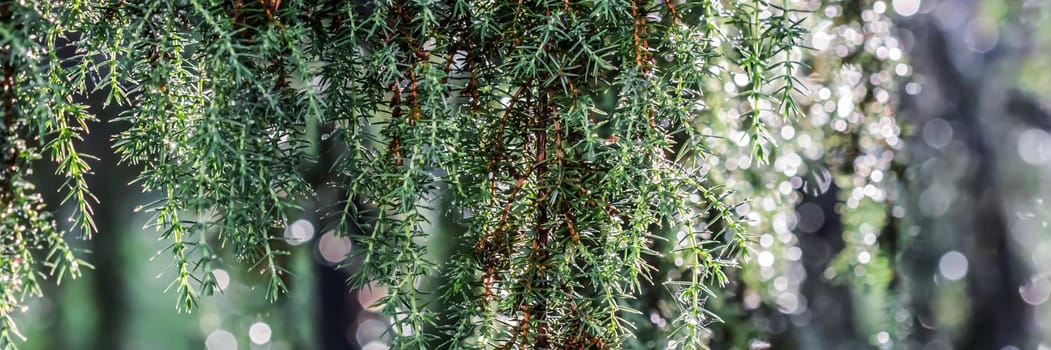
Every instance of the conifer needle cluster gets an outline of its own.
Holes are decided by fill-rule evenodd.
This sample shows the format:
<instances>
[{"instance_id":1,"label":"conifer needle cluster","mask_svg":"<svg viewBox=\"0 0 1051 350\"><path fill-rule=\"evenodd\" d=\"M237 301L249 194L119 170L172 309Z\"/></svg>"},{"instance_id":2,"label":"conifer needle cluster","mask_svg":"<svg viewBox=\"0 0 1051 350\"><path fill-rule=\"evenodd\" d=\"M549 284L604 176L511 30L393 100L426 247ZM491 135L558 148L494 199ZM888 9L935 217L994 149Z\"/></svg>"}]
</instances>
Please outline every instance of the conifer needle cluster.
<instances>
[{"instance_id":1,"label":"conifer needle cluster","mask_svg":"<svg viewBox=\"0 0 1051 350\"><path fill-rule=\"evenodd\" d=\"M735 112L752 162L764 163L772 143L766 127L768 121L799 114L797 74L807 68L791 58L800 49L802 14L768 0L647 1L643 0L421 0L317 1L295 0L52 1L26 0L0 5L0 62L2 66L2 168L0 172L0 320L0 344L9 344L16 333L9 317L26 295L38 292L37 277L77 274L79 264L27 176L34 160L47 155L67 181L60 190L74 210L70 231L91 235L90 157L75 150L93 117L72 98L97 90L108 94L107 102L125 106L113 144L123 162L141 169L135 184L160 198L141 207L169 247L179 309L188 311L217 285L209 272L219 249L229 249L252 270L262 273L271 299L285 291L281 230L317 188L304 174L319 165L317 150L324 148L335 161L322 167L344 197L320 212L336 233L353 238L356 248L346 262L357 269L349 283L388 289L379 309L392 322L393 348L593 349L630 347L640 314L650 312L652 302L638 298L642 291L665 285L661 299L673 304L672 345L679 348L705 348L706 325L719 318L704 305L745 251L749 233L726 189L712 178L708 159L721 157L707 146L716 135L703 132L717 113ZM452 259L437 262L427 250L433 229L427 213L436 209L465 228L453 244ZM702 102L707 90L720 90L730 76L745 78L737 97L714 108ZM671 281L652 279L658 261L683 260L688 272ZM76 54L58 56L65 47Z\"/></svg>"}]
</instances>

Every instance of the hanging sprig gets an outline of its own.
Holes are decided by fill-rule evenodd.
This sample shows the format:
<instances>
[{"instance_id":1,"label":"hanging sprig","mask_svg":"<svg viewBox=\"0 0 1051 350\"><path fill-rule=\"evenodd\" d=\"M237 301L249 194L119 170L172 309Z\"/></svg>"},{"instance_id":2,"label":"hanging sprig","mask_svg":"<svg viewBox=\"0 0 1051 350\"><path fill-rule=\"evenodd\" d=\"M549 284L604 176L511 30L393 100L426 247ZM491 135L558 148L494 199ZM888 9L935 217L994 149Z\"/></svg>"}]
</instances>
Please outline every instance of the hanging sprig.
<instances>
[{"instance_id":1,"label":"hanging sprig","mask_svg":"<svg viewBox=\"0 0 1051 350\"><path fill-rule=\"evenodd\" d=\"M745 111L741 116L750 131L749 142L752 146L754 160L760 164L765 163L769 155L766 144L775 142L762 118L774 110L786 116L799 116L799 105L795 100L795 93L799 85L791 72L802 63L793 60L793 50L803 46L801 42L803 31L800 26L802 19L794 20L788 18L791 9L775 6L764 0L738 1L731 16L731 20L738 32L731 40L735 53L730 59L741 71L735 78L743 81L744 90L739 93L739 98L746 102ZM775 92L768 88L779 81L781 85Z\"/></svg>"},{"instance_id":2,"label":"hanging sprig","mask_svg":"<svg viewBox=\"0 0 1051 350\"><path fill-rule=\"evenodd\" d=\"M62 9L53 9L51 2L0 3L0 233L0 307L0 348L9 349L21 335L12 319L12 312L26 308L22 303L26 297L41 295L38 277L48 277L60 282L67 276L78 277L84 264L66 241L65 234L53 220L34 184L29 181L33 162L48 154L57 165L57 172L66 179L61 189L62 203L72 206L71 231L79 230L82 235L89 236L96 230L91 217L93 204L97 202L90 192L85 179L92 172L88 162L93 157L77 152L77 143L87 130L87 123L93 119L84 106L72 102L72 87L66 85L62 69L52 50L60 34L67 30L60 18Z\"/></svg>"},{"instance_id":3,"label":"hanging sprig","mask_svg":"<svg viewBox=\"0 0 1051 350\"><path fill-rule=\"evenodd\" d=\"M319 119L320 103L309 86L292 87L290 81L310 68L299 47L307 32L307 23L280 20L287 10L278 3L237 2L230 7L219 1L194 0L183 2L135 4L110 3L112 16L132 24L122 34L130 46L139 48L127 54L111 53L120 66L132 67L127 81L132 110L122 118L130 127L117 138L117 148L126 162L145 166L139 181L145 190L160 193L162 200L142 208L155 214L154 225L171 244L168 249L175 258L176 279L170 287L178 293L180 310L192 310L202 289L207 289L212 252L199 244L213 233L223 245L231 244L235 257L266 276L268 298L274 299L285 290L285 269L278 264L278 256L285 254L274 243L273 233L286 225L288 211L299 209L295 201L310 193L300 171L312 158L305 152L307 119Z\"/></svg>"}]
</instances>

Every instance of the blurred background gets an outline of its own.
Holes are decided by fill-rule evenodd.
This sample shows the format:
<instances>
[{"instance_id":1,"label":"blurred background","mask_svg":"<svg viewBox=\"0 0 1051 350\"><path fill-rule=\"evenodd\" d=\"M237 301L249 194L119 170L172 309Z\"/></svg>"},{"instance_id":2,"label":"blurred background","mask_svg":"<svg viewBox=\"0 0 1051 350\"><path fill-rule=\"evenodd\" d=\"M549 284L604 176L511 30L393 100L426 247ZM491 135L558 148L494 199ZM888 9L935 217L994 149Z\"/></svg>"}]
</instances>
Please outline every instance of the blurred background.
<instances>
[{"instance_id":1,"label":"blurred background","mask_svg":"<svg viewBox=\"0 0 1051 350\"><path fill-rule=\"evenodd\" d=\"M755 248L744 267L711 305L726 322L710 325L713 349L1051 349L1051 227L1051 0L795 0L788 6L806 10L809 51L799 53L811 71L801 73L810 96L805 118L779 127L779 146L768 169L730 160L717 164L752 180L722 179L751 204L738 211L754 220ZM290 294L271 305L258 287L263 280L219 251L214 275L223 293L203 299L198 312L177 315L174 294L165 292L171 279L165 245L154 231L142 228L147 217L135 209L152 198L129 183L138 169L116 164L109 137L122 126L105 122L121 111L101 108L104 92L89 101L101 119L83 143L84 152L99 156L90 184L101 201L95 213L99 231L94 240L77 242L94 266L83 278L45 287L45 297L32 300L17 319L28 340L21 349L387 349L384 332L388 323L369 307L385 293L382 289L348 290L345 281L352 266L337 266L352 248L350 239L333 235L324 219L309 215L298 217L281 233L287 240ZM436 212L432 250L437 262L460 228ZM320 190L317 198L302 203L307 211L338 200L339 193L326 192L323 170L311 177ZM667 348L659 332L639 332L638 348ZM669 327L661 312L645 312L639 329ZM41 188L58 187L51 168L35 170ZM319 170L339 150L321 148ZM55 191L44 191L52 208L61 201Z\"/></svg>"}]
</instances>

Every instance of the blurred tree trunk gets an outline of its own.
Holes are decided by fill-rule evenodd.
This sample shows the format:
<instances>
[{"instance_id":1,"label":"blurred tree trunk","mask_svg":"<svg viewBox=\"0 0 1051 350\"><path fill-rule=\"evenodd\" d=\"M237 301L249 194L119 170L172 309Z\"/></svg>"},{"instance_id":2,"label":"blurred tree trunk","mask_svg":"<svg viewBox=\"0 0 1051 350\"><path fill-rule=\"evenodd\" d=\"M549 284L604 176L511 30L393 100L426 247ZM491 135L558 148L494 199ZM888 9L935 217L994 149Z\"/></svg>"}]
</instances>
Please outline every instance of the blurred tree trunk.
<instances>
[{"instance_id":1,"label":"blurred tree trunk","mask_svg":"<svg viewBox=\"0 0 1051 350\"><path fill-rule=\"evenodd\" d=\"M918 15L901 23L915 38L910 51L916 75L923 85L919 95L906 96L900 115L917 127L910 144L908 185L914 227L902 254L906 286L916 316L913 336L914 346L966 349L1036 348L1031 320L1032 308L1019 297L1019 287L1029 280L1029 272L1012 240L1007 195L1015 185L1000 177L1001 170L1016 166L1006 154L1016 154L1016 141L1010 137L1012 128L1037 126L1025 120L1047 118L1035 105L1013 90L1010 82L1022 51L1018 47L1022 36L1008 37L1012 31L1001 29L998 43L988 52L976 47L975 19L981 20L977 0L943 0L931 13ZM939 263L946 251L960 251L967 259L967 274L964 280L953 282L939 275ZM932 209L931 197L949 198L948 210ZM951 295L954 283L965 283L963 299ZM951 136L949 144L928 141L938 134ZM923 168L933 166L942 170L935 173L926 172ZM945 300L962 302L947 309ZM945 316L949 311L963 313L962 317ZM1047 125L1046 119L1037 124Z\"/></svg>"},{"instance_id":2,"label":"blurred tree trunk","mask_svg":"<svg viewBox=\"0 0 1051 350\"><path fill-rule=\"evenodd\" d=\"M336 218L318 218L321 228L311 244L317 281L314 287L319 312L315 315L317 343L324 350L358 350L362 344L351 341L358 322L367 311L354 301L357 294L347 283L348 274L344 270L330 264L318 256L317 251L321 236L327 232L326 227L335 226L331 221ZM331 134L335 132L331 126L315 125L315 142L318 146L316 154L318 161L308 176L309 181L317 191L317 196L311 206L312 212L335 205L340 201L349 200L346 195L330 186L336 179L331 176L329 171L347 151L340 142L336 142L336 138L319 137L320 135Z\"/></svg>"},{"instance_id":3,"label":"blurred tree trunk","mask_svg":"<svg viewBox=\"0 0 1051 350\"><path fill-rule=\"evenodd\" d=\"M845 247L843 225L840 214L836 210L840 189L834 184L830 184L828 190L820 194L806 193L798 207L813 206L820 209L823 214L815 232L796 232L807 278L800 288L801 297L806 301L807 311L797 315L788 315L780 313L771 313L771 322L770 329L777 334L771 338L771 349L860 349L867 348L864 335L860 332L855 320L854 299L848 286L829 281L824 273L832 261Z\"/></svg>"},{"instance_id":4,"label":"blurred tree trunk","mask_svg":"<svg viewBox=\"0 0 1051 350\"><path fill-rule=\"evenodd\" d=\"M97 330L93 348L101 350L124 349L123 341L126 336L128 313L131 308L127 289L133 287L127 282L124 266L129 263L125 257L124 251L126 235L129 230L128 218L133 209L127 205L129 189L136 187L129 185L133 178L129 175L138 173L124 166L119 166L117 156L112 150L110 140L116 129L110 120L121 112L117 108L100 109L104 96L102 92L93 97L90 105L101 110L97 114L100 120L82 143L86 153L96 155L99 159L93 164L95 171L92 186L101 203L95 207L95 219L99 231L90 242L92 249L91 260L95 267L93 271L94 292L98 314Z\"/></svg>"}]
</instances>

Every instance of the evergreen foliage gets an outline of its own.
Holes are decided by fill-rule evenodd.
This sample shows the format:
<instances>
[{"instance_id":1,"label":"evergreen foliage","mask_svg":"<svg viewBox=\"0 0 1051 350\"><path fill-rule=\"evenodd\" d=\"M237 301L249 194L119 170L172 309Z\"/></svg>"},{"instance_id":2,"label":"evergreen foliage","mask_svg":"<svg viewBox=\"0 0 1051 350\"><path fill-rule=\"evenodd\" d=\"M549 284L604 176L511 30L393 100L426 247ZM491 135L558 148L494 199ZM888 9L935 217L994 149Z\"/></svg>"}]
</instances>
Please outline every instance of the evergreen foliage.
<instances>
[{"instance_id":1,"label":"evergreen foliage","mask_svg":"<svg viewBox=\"0 0 1051 350\"><path fill-rule=\"evenodd\" d=\"M912 324L901 320L912 313L903 305L908 296L891 286L901 238L902 218L906 212L902 192L903 165L899 158L905 145L903 126L896 116L898 85L909 81L912 70L903 53L906 44L897 37L885 1L814 1L802 6L815 10L808 19L813 48L804 60L812 68L803 83L811 88L811 98L800 106L807 117L805 121L777 127L783 143L772 153L772 169L744 169L730 174L729 181L753 204L750 215L757 219L752 228L758 234L757 263L745 266L738 293L755 302L729 306L720 312L741 311L745 316L729 323L736 338L746 334L760 340L771 332L771 326L750 327L742 324L774 323L779 316L764 315L761 306L791 317L804 313L838 312L825 308L827 295L815 290L815 285L849 286L835 301L850 305L853 313L811 323L809 332L823 338L808 347L827 348L863 338L878 346L890 346L909 338ZM874 341L879 333L887 334L887 342Z\"/></svg>"},{"instance_id":2,"label":"evergreen foliage","mask_svg":"<svg viewBox=\"0 0 1051 350\"><path fill-rule=\"evenodd\" d=\"M797 61L803 33L801 14L769 0L697 0L673 2L632 0L410 1L200 0L51 2L30 0L0 6L4 120L0 255L0 344L8 346L17 332L8 317L27 295L38 293L37 277L76 275L79 263L27 179L32 161L47 153L67 180L62 190L74 211L69 233L92 234L91 207L95 203L86 186L90 157L74 149L92 118L72 97L96 88L109 94L107 102L129 106L113 145L124 162L142 167L136 183L160 198L141 207L169 245L178 308L188 311L217 285L210 271L218 249L232 249L238 259L263 275L270 298L285 292L280 231L316 189L304 175L319 164L314 155L326 145L336 145L334 164L323 164L346 197L321 211L338 234L353 237L356 250L346 261L360 268L349 282L356 287L381 286L389 291L379 307L392 320L393 348L536 348L569 349L635 347L633 334L647 323L639 295L656 293L675 307L670 347L704 349L707 323L720 318L704 303L729 281L725 269L736 266L751 237L729 188L720 184L730 170L709 166L726 154L746 154L746 163L763 163L772 152L768 125L799 114L797 74L807 68ZM451 204L438 209L464 226L449 261L437 261L426 250L431 218L440 197ZM726 112L736 116L724 127L746 141L731 140L745 151L710 147L716 136L704 131ZM722 83L741 75L740 91L717 103L705 97L725 94ZM683 262L672 280L653 278L655 273L672 261ZM57 56L66 45L77 52L71 59Z\"/></svg>"},{"instance_id":3,"label":"evergreen foliage","mask_svg":"<svg viewBox=\"0 0 1051 350\"><path fill-rule=\"evenodd\" d=\"M43 204L42 198L28 178L31 173L30 164L45 154L59 165L59 173L65 177L63 202L71 202L76 208L70 220L87 235L95 229L91 217L91 206L94 200L87 188L85 178L91 171L87 161L91 157L77 152L75 143L87 130L87 123L92 119L83 106L72 102L72 96L79 85L57 64L44 64L57 61L54 45L65 30L54 23L59 12L44 3L33 6L5 2L0 5L0 64L3 76L0 85L2 112L2 167L0 171L0 283L0 347L9 347L18 331L11 317L24 298L41 294L39 278L44 275L60 280L66 276L78 277L82 263L68 245Z\"/></svg>"}]
</instances>

